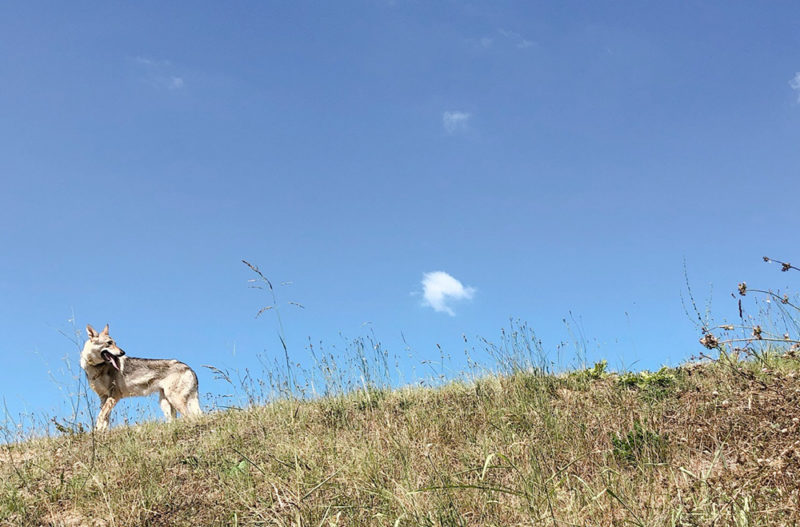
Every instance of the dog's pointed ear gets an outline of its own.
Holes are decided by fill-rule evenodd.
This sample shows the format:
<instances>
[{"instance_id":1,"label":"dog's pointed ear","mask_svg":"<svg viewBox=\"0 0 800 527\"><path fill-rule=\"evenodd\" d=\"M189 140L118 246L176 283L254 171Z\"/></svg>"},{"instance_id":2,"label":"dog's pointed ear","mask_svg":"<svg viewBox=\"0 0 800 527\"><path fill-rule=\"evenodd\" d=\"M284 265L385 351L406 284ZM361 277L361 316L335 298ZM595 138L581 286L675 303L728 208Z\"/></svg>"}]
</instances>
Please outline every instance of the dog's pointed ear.
<instances>
[{"instance_id":1,"label":"dog's pointed ear","mask_svg":"<svg viewBox=\"0 0 800 527\"><path fill-rule=\"evenodd\" d=\"M86 330L89 338L96 338L98 335L97 331L89 324L87 324Z\"/></svg>"},{"instance_id":2,"label":"dog's pointed ear","mask_svg":"<svg viewBox=\"0 0 800 527\"><path fill-rule=\"evenodd\" d=\"M110 325L106 324L101 334L107 336L108 336L109 332L109 326Z\"/></svg>"}]
</instances>

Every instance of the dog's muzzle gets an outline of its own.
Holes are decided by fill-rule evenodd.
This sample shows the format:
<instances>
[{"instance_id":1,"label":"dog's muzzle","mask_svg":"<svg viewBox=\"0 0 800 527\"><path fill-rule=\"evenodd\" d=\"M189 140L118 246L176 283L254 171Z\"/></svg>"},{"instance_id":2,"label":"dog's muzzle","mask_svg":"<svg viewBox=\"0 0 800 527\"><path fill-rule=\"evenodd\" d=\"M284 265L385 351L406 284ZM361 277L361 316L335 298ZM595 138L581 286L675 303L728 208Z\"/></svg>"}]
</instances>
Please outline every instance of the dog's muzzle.
<instances>
[{"instance_id":1,"label":"dog's muzzle","mask_svg":"<svg viewBox=\"0 0 800 527\"><path fill-rule=\"evenodd\" d=\"M106 350L101 351L101 356L105 362L107 362L113 366L116 370L120 371L120 362L119 358L125 355L125 351L121 350L119 355L115 355Z\"/></svg>"}]
</instances>

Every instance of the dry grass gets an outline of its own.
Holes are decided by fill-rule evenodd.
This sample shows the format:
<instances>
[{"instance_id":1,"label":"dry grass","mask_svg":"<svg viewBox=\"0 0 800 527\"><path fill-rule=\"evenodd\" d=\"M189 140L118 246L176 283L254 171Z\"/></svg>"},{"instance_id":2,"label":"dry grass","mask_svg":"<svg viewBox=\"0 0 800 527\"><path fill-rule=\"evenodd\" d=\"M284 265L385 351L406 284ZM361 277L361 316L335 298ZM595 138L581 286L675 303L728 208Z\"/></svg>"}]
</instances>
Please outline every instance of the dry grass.
<instances>
[{"instance_id":1,"label":"dry grass","mask_svg":"<svg viewBox=\"0 0 800 527\"><path fill-rule=\"evenodd\" d=\"M795 525L800 523L800 368L793 358L772 358L770 363L705 364L642 376L609 376L599 369L559 376L523 373L431 388L407 388L394 391L369 390L304 402L284 401L240 411L213 413L193 422L155 423L117 428L104 435L74 434L4 446L0 468L0 525L101 525L105 526L256 525L328 526L339 525L749 525Z\"/></svg>"}]
</instances>

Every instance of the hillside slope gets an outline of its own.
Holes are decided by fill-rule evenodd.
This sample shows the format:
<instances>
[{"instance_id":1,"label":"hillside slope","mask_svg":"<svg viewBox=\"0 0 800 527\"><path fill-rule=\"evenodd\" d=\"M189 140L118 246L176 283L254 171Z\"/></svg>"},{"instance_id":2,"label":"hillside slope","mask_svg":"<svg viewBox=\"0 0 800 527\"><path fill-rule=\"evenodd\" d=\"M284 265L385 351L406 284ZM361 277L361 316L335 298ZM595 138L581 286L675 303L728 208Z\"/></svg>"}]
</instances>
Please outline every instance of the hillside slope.
<instances>
[{"instance_id":1,"label":"hillside slope","mask_svg":"<svg viewBox=\"0 0 800 527\"><path fill-rule=\"evenodd\" d=\"M407 388L394 391L371 390L305 402L282 401L263 407L207 415L198 420L119 427L104 435L74 434L0 447L0 525L101 525L105 526L248 525L334 526L339 525L794 525L800 523L800 385L797 360L778 357L769 363L705 364L654 373L608 375L602 367L557 377L529 372L452 384L439 388Z\"/></svg>"}]
</instances>

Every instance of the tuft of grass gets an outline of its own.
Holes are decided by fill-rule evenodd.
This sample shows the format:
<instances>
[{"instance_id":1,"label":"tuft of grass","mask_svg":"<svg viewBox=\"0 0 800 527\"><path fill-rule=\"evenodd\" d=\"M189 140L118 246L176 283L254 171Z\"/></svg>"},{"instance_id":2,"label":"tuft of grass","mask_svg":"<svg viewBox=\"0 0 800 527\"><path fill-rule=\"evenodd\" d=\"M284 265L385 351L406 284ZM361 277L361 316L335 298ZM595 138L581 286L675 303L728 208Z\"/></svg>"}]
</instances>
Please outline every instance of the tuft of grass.
<instances>
[{"instance_id":1,"label":"tuft of grass","mask_svg":"<svg viewBox=\"0 0 800 527\"><path fill-rule=\"evenodd\" d=\"M632 428L624 434L613 434L610 439L613 448L612 455L619 460L630 464L643 463L663 463L667 460L668 442L666 438L638 420L635 420Z\"/></svg>"}]
</instances>

